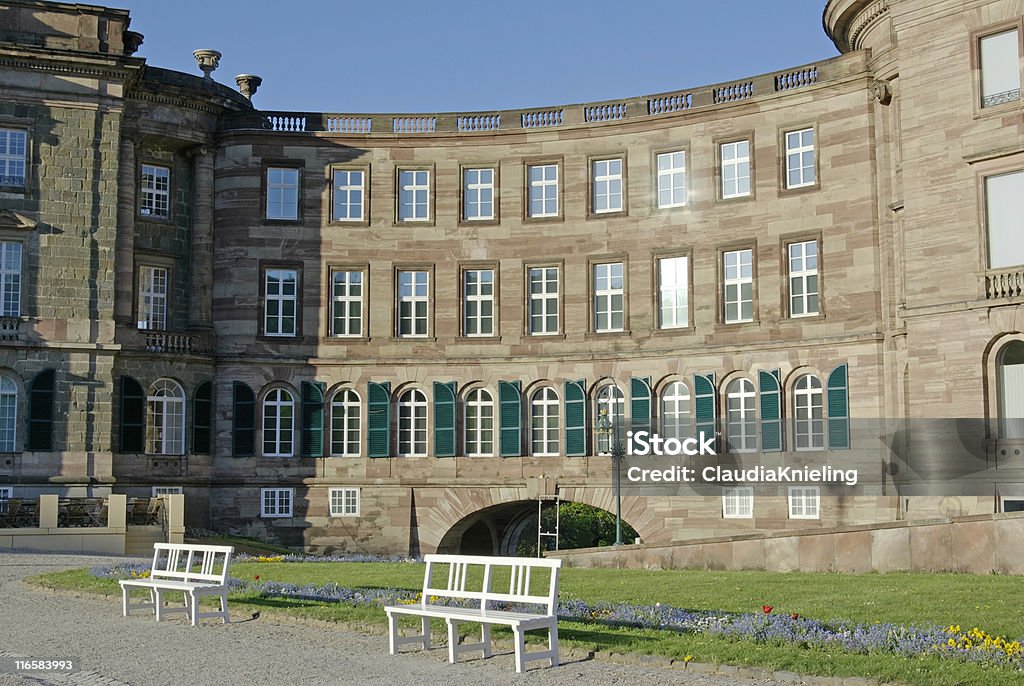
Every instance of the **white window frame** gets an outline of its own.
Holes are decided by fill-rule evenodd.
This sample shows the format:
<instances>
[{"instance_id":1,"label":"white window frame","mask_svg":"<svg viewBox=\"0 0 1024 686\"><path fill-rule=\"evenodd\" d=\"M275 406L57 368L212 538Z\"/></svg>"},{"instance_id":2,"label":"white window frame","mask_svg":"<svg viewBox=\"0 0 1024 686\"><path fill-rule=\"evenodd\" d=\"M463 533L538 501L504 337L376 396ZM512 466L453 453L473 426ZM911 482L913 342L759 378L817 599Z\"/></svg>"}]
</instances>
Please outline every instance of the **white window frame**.
<instances>
[{"instance_id":1,"label":"white window frame","mask_svg":"<svg viewBox=\"0 0 1024 686\"><path fill-rule=\"evenodd\" d=\"M356 517L360 516L361 495L359 487L339 487L335 488L329 488L328 498L329 506L329 513L331 517Z\"/></svg>"},{"instance_id":2,"label":"white window frame","mask_svg":"<svg viewBox=\"0 0 1024 686\"><path fill-rule=\"evenodd\" d=\"M337 222L358 221L364 221L366 209L365 182L366 175L363 169L332 169L332 196L331 221ZM344 184L339 182L344 174ZM353 202L353 198L358 198L358 202ZM354 179L358 175L358 182ZM343 208L345 213L340 212Z\"/></svg>"},{"instance_id":3,"label":"white window frame","mask_svg":"<svg viewBox=\"0 0 1024 686\"><path fill-rule=\"evenodd\" d=\"M722 494L722 506L723 518L728 519L748 519L753 518L753 487L741 486L739 487L724 487Z\"/></svg>"},{"instance_id":4,"label":"white window frame","mask_svg":"<svg viewBox=\"0 0 1024 686\"><path fill-rule=\"evenodd\" d=\"M557 335L560 330L560 274L561 270L559 266L550 265L546 266L530 266L527 271L527 283L528 305L526 315L528 319L528 331L530 335ZM534 315L533 311L535 302L539 305L539 314ZM549 327L548 320L554 316L554 328ZM536 282L540 286L540 291L535 293L533 287ZM554 278L550 276L554 271Z\"/></svg>"},{"instance_id":5,"label":"white window frame","mask_svg":"<svg viewBox=\"0 0 1024 686\"><path fill-rule=\"evenodd\" d=\"M430 169L399 169L399 176L398 217L400 222L425 222L430 221ZM403 201L403 195L406 191L411 194L408 202Z\"/></svg>"},{"instance_id":6,"label":"white window frame","mask_svg":"<svg viewBox=\"0 0 1024 686\"><path fill-rule=\"evenodd\" d=\"M0 128L0 186L18 188L23 188L27 186L28 132L22 129Z\"/></svg>"},{"instance_id":7,"label":"white window frame","mask_svg":"<svg viewBox=\"0 0 1024 686\"><path fill-rule=\"evenodd\" d=\"M593 319L594 331L598 333L621 332L625 330L625 267L624 262L605 262L593 264L593 281L594 287L593 310ZM613 325L617 314L621 319L620 327Z\"/></svg>"},{"instance_id":8,"label":"white window frame","mask_svg":"<svg viewBox=\"0 0 1024 686\"><path fill-rule=\"evenodd\" d=\"M299 274L297 269L275 268L266 268L264 274L264 324L263 335L271 337L293 337L297 335L298 327L298 300ZM285 312L287 304L291 304L291 329L286 329L285 325L289 317ZM272 274L276 280L277 292L271 294L271 278ZM292 287L292 293L286 293L286 287L290 280ZM271 302L276 304L276 314L271 314ZM275 331L271 331L270 322L275 322Z\"/></svg>"},{"instance_id":9,"label":"white window frame","mask_svg":"<svg viewBox=\"0 0 1024 686\"><path fill-rule=\"evenodd\" d=\"M363 323L365 284L364 271L357 269L332 269L331 274L331 316L330 323L332 336L340 338L355 338L362 337L364 329Z\"/></svg>"},{"instance_id":10,"label":"white window frame","mask_svg":"<svg viewBox=\"0 0 1024 686\"><path fill-rule=\"evenodd\" d=\"M266 171L266 220L293 221L298 219L300 174L298 168L269 166Z\"/></svg>"},{"instance_id":11,"label":"white window frame","mask_svg":"<svg viewBox=\"0 0 1024 686\"><path fill-rule=\"evenodd\" d=\"M295 396L287 389L278 387L270 390L263 399L262 404L261 448L263 457L293 457L295 453L295 429L296 409ZM285 417L284 408L290 409L290 416ZM273 420L273 427L269 426L269 420ZM266 450L269 443L271 450Z\"/></svg>"},{"instance_id":12,"label":"white window frame","mask_svg":"<svg viewBox=\"0 0 1024 686\"><path fill-rule=\"evenodd\" d=\"M818 240L793 242L787 245L787 259L789 270L788 286L789 290L789 318L796 318L816 316L820 314L820 282L818 266L819 262ZM813 311L811 307L812 296L815 301Z\"/></svg>"},{"instance_id":13,"label":"white window frame","mask_svg":"<svg viewBox=\"0 0 1024 686\"><path fill-rule=\"evenodd\" d=\"M430 272L426 270L398 270L396 279L397 317L397 325L396 332L398 337L407 338L426 337L430 335ZM409 274L408 293L403 294L403 278ZM417 328L418 323L423 323L423 331L418 333ZM424 305L422 314L417 312L420 304ZM402 311L407 308L408 314Z\"/></svg>"},{"instance_id":14,"label":"white window frame","mask_svg":"<svg viewBox=\"0 0 1024 686\"><path fill-rule=\"evenodd\" d=\"M486 268L463 270L463 335L470 337L487 337L495 335L494 327L495 323L495 270ZM490 304L490 315L483 314L486 304ZM476 276L472 282L470 278L471 274ZM484 280L488 274L489 280Z\"/></svg>"},{"instance_id":15,"label":"white window frame","mask_svg":"<svg viewBox=\"0 0 1024 686\"><path fill-rule=\"evenodd\" d=\"M158 165L141 164L139 214L143 216L165 219L170 218L170 168Z\"/></svg>"},{"instance_id":16,"label":"white window frame","mask_svg":"<svg viewBox=\"0 0 1024 686\"><path fill-rule=\"evenodd\" d=\"M687 202L686 175L686 150L680 150L656 154L657 184L657 205L659 209L666 209L685 206ZM664 194L668 194L666 199Z\"/></svg>"},{"instance_id":17,"label":"white window frame","mask_svg":"<svg viewBox=\"0 0 1024 686\"><path fill-rule=\"evenodd\" d=\"M8 453L17 451L18 429L18 406L19 396L18 384L10 377L6 375L0 375L0 453Z\"/></svg>"},{"instance_id":18,"label":"white window frame","mask_svg":"<svg viewBox=\"0 0 1024 686\"><path fill-rule=\"evenodd\" d=\"M473 457L488 457L494 455L495 422L494 401L493 395L486 388L475 388L468 393L464 404L465 410L465 429L464 443L466 456Z\"/></svg>"},{"instance_id":19,"label":"white window frame","mask_svg":"<svg viewBox=\"0 0 1024 686\"><path fill-rule=\"evenodd\" d=\"M1020 239L1019 222L1020 214L1018 208L1024 205L1021 192L1024 188L1024 169L1015 169L984 176L984 192L987 251L987 268L994 270L1006 269L1024 264L1024 242Z\"/></svg>"},{"instance_id":20,"label":"white window frame","mask_svg":"<svg viewBox=\"0 0 1024 686\"><path fill-rule=\"evenodd\" d=\"M528 165L527 170L528 188L527 217L532 218L547 218L559 216L559 166L556 162L552 164ZM534 211L535 200L540 202L540 211ZM539 179L533 179L535 169L541 174Z\"/></svg>"},{"instance_id":21,"label":"white window frame","mask_svg":"<svg viewBox=\"0 0 1024 686\"><path fill-rule=\"evenodd\" d=\"M418 389L414 388L404 391L398 398L398 425L397 438L398 444L397 457L425 457L428 453L428 405L426 395Z\"/></svg>"},{"instance_id":22,"label":"white window frame","mask_svg":"<svg viewBox=\"0 0 1024 686\"><path fill-rule=\"evenodd\" d=\"M361 400L357 392L351 388L341 388L333 394L330 404L330 441L329 446L331 455L344 457L357 456L361 454L362 408Z\"/></svg>"},{"instance_id":23,"label":"white window frame","mask_svg":"<svg viewBox=\"0 0 1024 686\"><path fill-rule=\"evenodd\" d=\"M1012 102L1019 102L1021 86L1020 69L1020 38L1019 27L1014 27L994 32L978 38L978 57L980 72L981 107L984 109ZM1016 88L1005 89L997 92L986 83L986 64L999 57L1004 57L1010 64L1002 69L1014 73L1016 84L1011 82L1006 85L1016 85ZM996 52L996 40L1013 33L1012 41L1014 56L1000 55ZM994 76L993 71L1000 68L1001 65L989 67L989 73L990 77ZM1011 41L1004 40L1005 45L997 46L1005 50Z\"/></svg>"},{"instance_id":24,"label":"white window frame","mask_svg":"<svg viewBox=\"0 0 1024 686\"><path fill-rule=\"evenodd\" d=\"M820 488L816 486L791 486L788 490L788 510L790 519L805 519L816 520L820 519Z\"/></svg>"},{"instance_id":25,"label":"white window frame","mask_svg":"<svg viewBox=\"0 0 1024 686\"><path fill-rule=\"evenodd\" d=\"M14 489L10 486L0 486L0 514L5 514L8 510L8 503L7 501L14 497Z\"/></svg>"},{"instance_id":26,"label":"white window frame","mask_svg":"<svg viewBox=\"0 0 1024 686\"><path fill-rule=\"evenodd\" d=\"M495 174L495 169L491 167L472 167L463 169L463 221L486 221L495 219L495 186L494 182ZM489 213L484 214L483 209L487 205L491 206ZM490 178L486 181L482 180L486 173Z\"/></svg>"},{"instance_id":27,"label":"white window frame","mask_svg":"<svg viewBox=\"0 0 1024 686\"><path fill-rule=\"evenodd\" d=\"M619 212L623 211L624 205L623 170L624 160L620 157L594 160L592 164L593 185L592 200L593 213L598 214ZM605 206L600 208L603 200Z\"/></svg>"},{"instance_id":28,"label":"white window frame","mask_svg":"<svg viewBox=\"0 0 1024 686\"><path fill-rule=\"evenodd\" d=\"M137 329L142 330L149 330L162 331L167 329L167 306L170 281L170 272L169 268L150 265L140 265L139 270L138 284Z\"/></svg>"},{"instance_id":29,"label":"white window frame","mask_svg":"<svg viewBox=\"0 0 1024 686\"><path fill-rule=\"evenodd\" d=\"M753 262L753 250L749 248L735 250L723 251L723 321L728 324L737 323L748 323L754 321ZM750 303L750 317L743 317L743 307L744 303ZM730 303L735 306L735 316L730 319L729 312ZM744 286L749 286L749 299L743 296Z\"/></svg>"},{"instance_id":30,"label":"white window frame","mask_svg":"<svg viewBox=\"0 0 1024 686\"><path fill-rule=\"evenodd\" d=\"M661 422L660 433L663 438L674 438L681 439L691 437L694 433L692 404L693 400L689 387L684 381L678 380L668 384L664 389L661 396Z\"/></svg>"},{"instance_id":31,"label":"white window frame","mask_svg":"<svg viewBox=\"0 0 1024 686\"><path fill-rule=\"evenodd\" d=\"M1006 506L1006 502L1024 503L1024 496L1000 496L999 501L999 513L1007 513ZM1024 509L1020 510L1011 510L1008 512L1017 512L1024 511ZM2 503L1 499L0 503Z\"/></svg>"},{"instance_id":32,"label":"white window frame","mask_svg":"<svg viewBox=\"0 0 1024 686\"><path fill-rule=\"evenodd\" d=\"M17 241L0 241L0 316L7 317L20 317L21 296L23 244Z\"/></svg>"},{"instance_id":33,"label":"white window frame","mask_svg":"<svg viewBox=\"0 0 1024 686\"><path fill-rule=\"evenodd\" d=\"M293 516L294 494L294 488L262 488L260 491L260 518L276 518L289 517Z\"/></svg>"},{"instance_id":34,"label":"white window frame","mask_svg":"<svg viewBox=\"0 0 1024 686\"><path fill-rule=\"evenodd\" d=\"M179 495L183 494L183 486L153 486L151 489L151 497L158 497L164 495Z\"/></svg>"},{"instance_id":35,"label":"white window frame","mask_svg":"<svg viewBox=\"0 0 1024 686\"><path fill-rule=\"evenodd\" d=\"M719 149L721 169L721 197L725 199L749 196L751 194L750 141L746 139L719 144ZM741 190L744 179L746 183L746 190ZM735 184L733 188L729 191L729 183Z\"/></svg>"},{"instance_id":36,"label":"white window frame","mask_svg":"<svg viewBox=\"0 0 1024 686\"><path fill-rule=\"evenodd\" d=\"M685 328L689 326L689 257L685 255L658 258L657 263L658 285L658 325L659 329Z\"/></svg>"},{"instance_id":37,"label":"white window frame","mask_svg":"<svg viewBox=\"0 0 1024 686\"><path fill-rule=\"evenodd\" d=\"M560 437L559 423L560 419L560 401L557 391L550 387L544 387L536 390L532 395L530 402L530 454L539 457L551 457L559 455Z\"/></svg>"},{"instance_id":38,"label":"white window frame","mask_svg":"<svg viewBox=\"0 0 1024 686\"><path fill-rule=\"evenodd\" d=\"M174 380L161 377L148 388L146 416L146 454L163 455L185 455L186 397L183 387Z\"/></svg>"},{"instance_id":39,"label":"white window frame","mask_svg":"<svg viewBox=\"0 0 1024 686\"><path fill-rule=\"evenodd\" d=\"M816 185L815 132L813 127L784 132L786 169L785 188L792 189ZM808 166L806 158L806 154L810 154L810 163ZM795 171L797 178L795 184L792 177Z\"/></svg>"},{"instance_id":40,"label":"white window frame","mask_svg":"<svg viewBox=\"0 0 1024 686\"><path fill-rule=\"evenodd\" d=\"M727 446L730 453L743 453L757 451L757 392L752 381L744 377L740 377L729 382L726 389Z\"/></svg>"},{"instance_id":41,"label":"white window frame","mask_svg":"<svg viewBox=\"0 0 1024 686\"><path fill-rule=\"evenodd\" d=\"M820 379L812 374L804 374L799 377L793 387L794 429L794 449L798 451L812 451L824 449L824 390Z\"/></svg>"}]
</instances>

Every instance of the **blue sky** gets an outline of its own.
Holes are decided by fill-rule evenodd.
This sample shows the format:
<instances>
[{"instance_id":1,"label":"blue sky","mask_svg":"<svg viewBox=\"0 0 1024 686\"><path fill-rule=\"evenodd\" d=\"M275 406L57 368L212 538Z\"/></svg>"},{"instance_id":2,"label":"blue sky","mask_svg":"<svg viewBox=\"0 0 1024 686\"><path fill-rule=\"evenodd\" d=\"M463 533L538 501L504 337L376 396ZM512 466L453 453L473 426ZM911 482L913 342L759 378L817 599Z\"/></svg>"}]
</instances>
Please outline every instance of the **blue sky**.
<instances>
[{"instance_id":1,"label":"blue sky","mask_svg":"<svg viewBox=\"0 0 1024 686\"><path fill-rule=\"evenodd\" d=\"M822 31L821 18L825 0L679 0L494 2L408 1L220 0L108 0L108 5L132 10L132 28L146 36L139 54L151 64L199 75L191 50L210 47L224 54L214 78L233 87L236 73L256 73L265 79L253 102L262 109L338 112L424 112L504 109L613 99L705 85L781 69L835 56L838 52Z\"/></svg>"}]
</instances>

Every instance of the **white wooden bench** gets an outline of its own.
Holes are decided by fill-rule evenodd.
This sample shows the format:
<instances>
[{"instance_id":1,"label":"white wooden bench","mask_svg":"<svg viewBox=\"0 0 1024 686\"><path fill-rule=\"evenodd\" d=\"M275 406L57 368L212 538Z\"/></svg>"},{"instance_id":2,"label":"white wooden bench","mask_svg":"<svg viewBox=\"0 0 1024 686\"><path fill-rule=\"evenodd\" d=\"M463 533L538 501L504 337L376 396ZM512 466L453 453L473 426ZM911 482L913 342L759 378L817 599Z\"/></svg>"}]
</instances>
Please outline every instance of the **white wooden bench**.
<instances>
[{"instance_id":1,"label":"white wooden bench","mask_svg":"<svg viewBox=\"0 0 1024 686\"><path fill-rule=\"evenodd\" d=\"M123 597L123 616L128 616L132 609L153 608L158 622L165 614L184 611L191 621L192 626L197 626L200 618L221 617L226 624L230 621L227 606L227 582L230 559L234 548L227 546L161 543L155 543L153 560L148 578L136 578L120 580ZM220 597L220 611L199 613L199 599L207 594ZM165 592L184 593L184 607L164 607L164 596ZM150 597L149 602L131 603L130 592L134 589L144 589L149 591Z\"/></svg>"},{"instance_id":2,"label":"white wooden bench","mask_svg":"<svg viewBox=\"0 0 1024 686\"><path fill-rule=\"evenodd\" d=\"M447 624L449 662L455 663L459 654L465 652L482 651L484 658L492 655L490 628L493 624L509 625L514 633L516 672L523 672L527 661L547 659L552 667L559 665L557 617L558 574L562 561L553 559L448 555L425 555L426 566L421 601L414 604L385 607L389 622L389 649L392 656L402 644L420 644L425 651L431 648L430 618L443 618ZM540 628L548 629L548 650L525 652L524 631ZM483 626L481 643L458 644L458 625L463 622L478 622ZM398 617L407 615L421 617L421 633L414 636L400 636L398 632ZM533 606L535 610L495 610L496 603L513 603ZM455 607L435 603L444 599L468 602L471 607ZM537 592L531 592L531 580ZM507 579L507 593L503 588Z\"/></svg>"}]
</instances>

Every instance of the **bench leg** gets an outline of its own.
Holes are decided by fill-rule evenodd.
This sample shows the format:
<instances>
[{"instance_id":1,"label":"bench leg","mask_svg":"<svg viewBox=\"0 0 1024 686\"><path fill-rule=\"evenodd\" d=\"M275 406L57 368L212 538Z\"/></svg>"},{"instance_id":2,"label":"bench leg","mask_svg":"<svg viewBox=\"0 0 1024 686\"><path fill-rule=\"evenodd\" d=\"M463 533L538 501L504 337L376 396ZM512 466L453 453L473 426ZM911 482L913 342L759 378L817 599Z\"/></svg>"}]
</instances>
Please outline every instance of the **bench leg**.
<instances>
[{"instance_id":1,"label":"bench leg","mask_svg":"<svg viewBox=\"0 0 1024 686\"><path fill-rule=\"evenodd\" d=\"M389 637L389 654L394 656L397 652L398 624L396 615L388 613Z\"/></svg>"},{"instance_id":2,"label":"bench leg","mask_svg":"<svg viewBox=\"0 0 1024 686\"><path fill-rule=\"evenodd\" d=\"M225 591L220 595L221 611L222 615L224 624L230 623L230 616L228 612L227 595L227 591Z\"/></svg>"},{"instance_id":3,"label":"bench leg","mask_svg":"<svg viewBox=\"0 0 1024 686\"><path fill-rule=\"evenodd\" d=\"M523 629L517 625L513 626L515 649L515 665L517 674L525 671L525 639Z\"/></svg>"},{"instance_id":4,"label":"bench leg","mask_svg":"<svg viewBox=\"0 0 1024 686\"><path fill-rule=\"evenodd\" d=\"M431 621L429 617L423 616L421 619L421 624L423 643L423 650L431 650Z\"/></svg>"},{"instance_id":5,"label":"bench leg","mask_svg":"<svg viewBox=\"0 0 1024 686\"><path fill-rule=\"evenodd\" d=\"M559 658L558 633L557 620L554 620L549 628L549 650L551 654L550 661L550 667L556 667L560 665Z\"/></svg>"},{"instance_id":6,"label":"bench leg","mask_svg":"<svg viewBox=\"0 0 1024 686\"><path fill-rule=\"evenodd\" d=\"M151 589L151 594L155 607L155 613L156 621L158 622L162 620L163 600L161 590L156 588Z\"/></svg>"},{"instance_id":7,"label":"bench leg","mask_svg":"<svg viewBox=\"0 0 1024 686\"><path fill-rule=\"evenodd\" d=\"M128 587L122 586L123 600L123 617L129 617L129 591Z\"/></svg>"},{"instance_id":8,"label":"bench leg","mask_svg":"<svg viewBox=\"0 0 1024 686\"><path fill-rule=\"evenodd\" d=\"M486 623L481 625L482 627L482 647L483 655L486 659L492 656L491 625Z\"/></svg>"},{"instance_id":9,"label":"bench leg","mask_svg":"<svg viewBox=\"0 0 1024 686\"><path fill-rule=\"evenodd\" d=\"M198 626L199 619L198 596L194 593L186 593L186 602L189 606L189 615L191 619L191 626Z\"/></svg>"},{"instance_id":10,"label":"bench leg","mask_svg":"<svg viewBox=\"0 0 1024 686\"><path fill-rule=\"evenodd\" d=\"M457 661L456 649L458 642L458 634L457 630L458 622L451 619L446 619L448 634L448 646L449 662L453 664Z\"/></svg>"}]
</instances>

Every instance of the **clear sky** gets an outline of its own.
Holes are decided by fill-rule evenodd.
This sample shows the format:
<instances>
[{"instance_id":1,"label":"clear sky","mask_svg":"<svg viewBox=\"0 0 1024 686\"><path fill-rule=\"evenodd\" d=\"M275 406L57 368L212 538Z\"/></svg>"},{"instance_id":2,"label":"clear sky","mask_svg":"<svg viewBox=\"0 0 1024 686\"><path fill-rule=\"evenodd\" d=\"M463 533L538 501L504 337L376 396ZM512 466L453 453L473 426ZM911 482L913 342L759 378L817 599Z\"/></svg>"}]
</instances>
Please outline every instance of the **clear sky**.
<instances>
[{"instance_id":1,"label":"clear sky","mask_svg":"<svg viewBox=\"0 0 1024 686\"><path fill-rule=\"evenodd\" d=\"M139 55L158 66L200 75L191 53L196 48L214 48L224 54L214 79L233 87L236 73L258 73L265 81L253 101L260 109L336 112L429 112L508 109L622 98L711 84L833 57L838 53L821 28L824 0L493 0L481 2L378 0L92 0L96 3L132 10L131 28L146 35Z\"/></svg>"}]
</instances>

